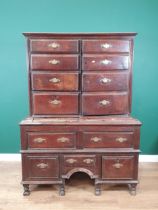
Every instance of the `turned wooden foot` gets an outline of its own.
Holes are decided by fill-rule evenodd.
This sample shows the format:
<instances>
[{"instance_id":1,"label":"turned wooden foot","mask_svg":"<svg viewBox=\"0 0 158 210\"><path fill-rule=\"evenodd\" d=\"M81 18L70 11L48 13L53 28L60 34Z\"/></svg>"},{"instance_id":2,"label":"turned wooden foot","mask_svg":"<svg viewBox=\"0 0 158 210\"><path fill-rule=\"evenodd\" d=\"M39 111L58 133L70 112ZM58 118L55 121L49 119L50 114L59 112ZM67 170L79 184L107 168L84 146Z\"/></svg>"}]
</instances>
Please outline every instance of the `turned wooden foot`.
<instances>
[{"instance_id":1,"label":"turned wooden foot","mask_svg":"<svg viewBox=\"0 0 158 210\"><path fill-rule=\"evenodd\" d=\"M99 184L95 184L95 195L97 196L101 195L101 185Z\"/></svg>"},{"instance_id":2,"label":"turned wooden foot","mask_svg":"<svg viewBox=\"0 0 158 210\"><path fill-rule=\"evenodd\" d=\"M30 195L29 184L23 184L24 191L23 194L25 196L29 196Z\"/></svg>"},{"instance_id":3,"label":"turned wooden foot","mask_svg":"<svg viewBox=\"0 0 158 210\"><path fill-rule=\"evenodd\" d=\"M130 194L132 195L136 195L136 188L137 184L128 184Z\"/></svg>"},{"instance_id":4,"label":"turned wooden foot","mask_svg":"<svg viewBox=\"0 0 158 210\"><path fill-rule=\"evenodd\" d=\"M63 180L63 182L60 186L59 190L59 194L60 196L64 196L65 194L65 180Z\"/></svg>"}]
</instances>

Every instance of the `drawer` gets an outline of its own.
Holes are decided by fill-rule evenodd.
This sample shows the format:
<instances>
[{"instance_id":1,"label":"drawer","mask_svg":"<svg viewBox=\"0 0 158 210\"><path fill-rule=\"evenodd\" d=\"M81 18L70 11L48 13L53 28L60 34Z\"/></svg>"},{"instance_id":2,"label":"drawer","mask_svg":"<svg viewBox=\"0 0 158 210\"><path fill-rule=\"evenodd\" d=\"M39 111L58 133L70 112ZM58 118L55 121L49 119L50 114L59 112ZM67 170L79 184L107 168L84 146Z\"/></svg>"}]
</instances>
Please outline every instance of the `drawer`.
<instances>
[{"instance_id":1,"label":"drawer","mask_svg":"<svg viewBox=\"0 0 158 210\"><path fill-rule=\"evenodd\" d=\"M28 133L28 148L33 149L52 148L64 148L62 149L71 148L75 148L76 144L76 134L74 133L41 133L31 132L33 133Z\"/></svg>"},{"instance_id":2,"label":"drawer","mask_svg":"<svg viewBox=\"0 0 158 210\"><path fill-rule=\"evenodd\" d=\"M78 73L37 73L39 74L34 73L32 76L32 89L35 90L49 90L66 91L77 91L79 83L78 85L79 78Z\"/></svg>"},{"instance_id":3,"label":"drawer","mask_svg":"<svg viewBox=\"0 0 158 210\"><path fill-rule=\"evenodd\" d=\"M128 69L129 63L129 58L128 56L120 55L100 55L94 54L92 55L84 55L83 58L83 70L123 70Z\"/></svg>"},{"instance_id":4,"label":"drawer","mask_svg":"<svg viewBox=\"0 0 158 210\"><path fill-rule=\"evenodd\" d=\"M31 56L31 66L32 70L77 70L78 68L78 55L57 55L39 54L34 54L32 55Z\"/></svg>"},{"instance_id":5,"label":"drawer","mask_svg":"<svg viewBox=\"0 0 158 210\"><path fill-rule=\"evenodd\" d=\"M61 114L78 114L78 93L33 93L33 113L39 115L43 115Z\"/></svg>"},{"instance_id":6,"label":"drawer","mask_svg":"<svg viewBox=\"0 0 158 210\"><path fill-rule=\"evenodd\" d=\"M93 72L89 73L83 73L82 82L82 87L83 91L123 91L128 90L128 80L129 74L128 72L106 73L101 72L96 73L92 73Z\"/></svg>"},{"instance_id":7,"label":"drawer","mask_svg":"<svg viewBox=\"0 0 158 210\"><path fill-rule=\"evenodd\" d=\"M84 132L83 135L83 147L86 148L133 148L134 146L134 133L132 132L117 132L113 131L115 132Z\"/></svg>"},{"instance_id":8,"label":"drawer","mask_svg":"<svg viewBox=\"0 0 158 210\"><path fill-rule=\"evenodd\" d=\"M122 92L114 93L108 92L110 93L96 94L90 94L86 93L82 95L82 111L84 115L98 115L115 114L127 114L128 112L128 96L127 92Z\"/></svg>"},{"instance_id":9,"label":"drawer","mask_svg":"<svg viewBox=\"0 0 158 210\"><path fill-rule=\"evenodd\" d=\"M103 156L102 159L102 178L105 179L133 179L134 177L134 156L130 155L128 156Z\"/></svg>"},{"instance_id":10,"label":"drawer","mask_svg":"<svg viewBox=\"0 0 158 210\"><path fill-rule=\"evenodd\" d=\"M98 53L102 52L104 53L105 52L129 52L130 48L129 41L119 40L115 40L104 39L100 40L85 40L81 43L83 43L83 53L91 53L100 52Z\"/></svg>"},{"instance_id":11,"label":"drawer","mask_svg":"<svg viewBox=\"0 0 158 210\"><path fill-rule=\"evenodd\" d=\"M59 161L58 156L48 155L27 155L23 156L23 165L25 166L23 169L23 180L48 180L55 179L59 177Z\"/></svg>"},{"instance_id":12,"label":"drawer","mask_svg":"<svg viewBox=\"0 0 158 210\"><path fill-rule=\"evenodd\" d=\"M64 52L77 53L79 49L78 40L68 40L52 39L39 39L37 40L31 40L30 43L30 51L33 52L48 52L53 53Z\"/></svg>"}]
</instances>

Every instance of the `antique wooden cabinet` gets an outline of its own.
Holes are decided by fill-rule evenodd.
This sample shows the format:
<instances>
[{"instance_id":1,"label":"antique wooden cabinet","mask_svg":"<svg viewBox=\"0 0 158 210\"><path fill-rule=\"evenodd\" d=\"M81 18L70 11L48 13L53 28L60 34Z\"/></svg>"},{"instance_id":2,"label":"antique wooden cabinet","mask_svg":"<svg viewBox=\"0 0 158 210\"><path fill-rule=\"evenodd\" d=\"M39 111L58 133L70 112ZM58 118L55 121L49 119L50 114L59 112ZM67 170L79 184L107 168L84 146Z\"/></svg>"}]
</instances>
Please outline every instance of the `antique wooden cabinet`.
<instances>
[{"instance_id":1,"label":"antique wooden cabinet","mask_svg":"<svg viewBox=\"0 0 158 210\"><path fill-rule=\"evenodd\" d=\"M20 123L21 129L22 176L22 183L24 187L24 195L30 195L29 185L34 184L59 184L60 188L60 195L65 195L65 179L69 179L74 172L83 172L88 174L95 182L95 194L99 195L101 191L101 184L110 184L115 183L128 185L131 194L135 194L138 181L138 161L139 151L140 129L141 123L130 116L131 108L132 73L133 55L133 40L136 33L83 33L77 34L37 33L23 33L27 39L28 65L29 93L30 116Z\"/></svg>"}]
</instances>

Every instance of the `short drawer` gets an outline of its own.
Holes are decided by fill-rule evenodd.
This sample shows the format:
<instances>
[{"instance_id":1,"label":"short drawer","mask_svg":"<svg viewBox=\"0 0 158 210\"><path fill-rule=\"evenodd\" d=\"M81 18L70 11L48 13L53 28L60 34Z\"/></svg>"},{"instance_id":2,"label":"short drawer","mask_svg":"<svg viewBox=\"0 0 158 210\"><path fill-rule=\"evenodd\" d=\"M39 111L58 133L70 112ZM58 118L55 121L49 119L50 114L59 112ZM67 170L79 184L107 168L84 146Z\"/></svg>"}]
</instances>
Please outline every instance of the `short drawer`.
<instances>
[{"instance_id":1,"label":"short drawer","mask_svg":"<svg viewBox=\"0 0 158 210\"><path fill-rule=\"evenodd\" d=\"M23 155L22 159L24 168L23 169L23 180L48 180L55 179L59 177L59 161L58 156L48 155Z\"/></svg>"},{"instance_id":2,"label":"short drawer","mask_svg":"<svg viewBox=\"0 0 158 210\"><path fill-rule=\"evenodd\" d=\"M76 133L41 133L31 132L33 133L28 133L28 148L33 149L40 149L47 148L52 149L61 148L65 149L70 148L75 148L76 144Z\"/></svg>"},{"instance_id":3,"label":"short drawer","mask_svg":"<svg viewBox=\"0 0 158 210\"><path fill-rule=\"evenodd\" d=\"M137 164L134 168L134 156L130 155L128 156L103 156L102 159L102 178L105 179L133 179L134 177L134 175L135 167L137 167Z\"/></svg>"},{"instance_id":4,"label":"short drawer","mask_svg":"<svg viewBox=\"0 0 158 210\"><path fill-rule=\"evenodd\" d=\"M84 93L82 96L82 111L84 115L97 115L114 114L127 114L129 110L128 105L128 96L127 92L110 93L109 91L109 93L101 94L92 94Z\"/></svg>"},{"instance_id":5,"label":"short drawer","mask_svg":"<svg viewBox=\"0 0 158 210\"><path fill-rule=\"evenodd\" d=\"M78 70L78 55L57 55L39 54L35 54L31 55L31 66L32 70Z\"/></svg>"},{"instance_id":6,"label":"short drawer","mask_svg":"<svg viewBox=\"0 0 158 210\"><path fill-rule=\"evenodd\" d=\"M110 73L106 73L100 72L96 73L90 72L92 73L83 73L82 81L82 85L83 91L124 91L128 90L128 83L129 73L125 71L125 72Z\"/></svg>"},{"instance_id":7,"label":"short drawer","mask_svg":"<svg viewBox=\"0 0 158 210\"><path fill-rule=\"evenodd\" d=\"M91 53L100 52L98 53L103 52L103 53L106 52L129 52L130 48L129 41L121 40L115 40L104 39L100 40L83 40L83 53Z\"/></svg>"},{"instance_id":8,"label":"short drawer","mask_svg":"<svg viewBox=\"0 0 158 210\"><path fill-rule=\"evenodd\" d=\"M55 53L62 52L77 53L79 48L78 41L79 40L68 40L52 39L39 39L37 40L31 40L30 43L30 51L34 53L35 52L50 52Z\"/></svg>"},{"instance_id":9,"label":"short drawer","mask_svg":"<svg viewBox=\"0 0 158 210\"><path fill-rule=\"evenodd\" d=\"M134 133L132 132L117 132L113 131L115 132L84 132L83 135L83 147L86 148L133 148L134 146Z\"/></svg>"},{"instance_id":10,"label":"short drawer","mask_svg":"<svg viewBox=\"0 0 158 210\"><path fill-rule=\"evenodd\" d=\"M129 58L128 56L120 55L101 55L93 54L91 55L84 55L83 58L83 70L124 70L128 69L129 63Z\"/></svg>"},{"instance_id":11,"label":"short drawer","mask_svg":"<svg viewBox=\"0 0 158 210\"><path fill-rule=\"evenodd\" d=\"M37 115L41 115L62 114L78 114L78 93L33 93L33 113Z\"/></svg>"},{"instance_id":12,"label":"short drawer","mask_svg":"<svg viewBox=\"0 0 158 210\"><path fill-rule=\"evenodd\" d=\"M33 90L49 90L66 91L77 91L78 89L79 82L78 73L37 73L39 74L35 73L32 76L32 86Z\"/></svg>"}]
</instances>

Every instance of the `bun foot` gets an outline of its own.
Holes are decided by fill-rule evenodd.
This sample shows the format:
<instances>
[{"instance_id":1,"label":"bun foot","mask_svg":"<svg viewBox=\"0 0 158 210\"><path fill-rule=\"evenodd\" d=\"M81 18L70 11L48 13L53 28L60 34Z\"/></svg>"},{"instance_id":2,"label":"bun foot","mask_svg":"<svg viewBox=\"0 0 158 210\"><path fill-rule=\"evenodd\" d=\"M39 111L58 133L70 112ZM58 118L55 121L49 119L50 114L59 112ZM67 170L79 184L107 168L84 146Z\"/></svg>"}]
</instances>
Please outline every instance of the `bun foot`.
<instances>
[{"instance_id":1,"label":"bun foot","mask_svg":"<svg viewBox=\"0 0 158 210\"><path fill-rule=\"evenodd\" d=\"M23 184L24 192L23 191L23 196L29 196L30 194L29 185L27 184Z\"/></svg>"},{"instance_id":2,"label":"bun foot","mask_svg":"<svg viewBox=\"0 0 158 210\"><path fill-rule=\"evenodd\" d=\"M137 184L128 184L129 189L129 193L134 196L136 195L136 188Z\"/></svg>"},{"instance_id":3,"label":"bun foot","mask_svg":"<svg viewBox=\"0 0 158 210\"><path fill-rule=\"evenodd\" d=\"M97 196L101 195L101 185L100 184L96 184L95 187L95 195Z\"/></svg>"}]
</instances>

